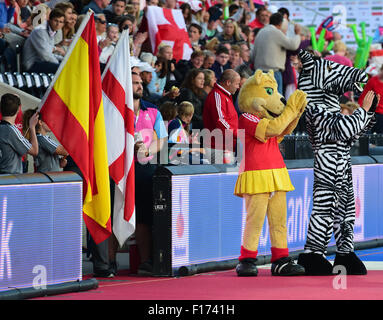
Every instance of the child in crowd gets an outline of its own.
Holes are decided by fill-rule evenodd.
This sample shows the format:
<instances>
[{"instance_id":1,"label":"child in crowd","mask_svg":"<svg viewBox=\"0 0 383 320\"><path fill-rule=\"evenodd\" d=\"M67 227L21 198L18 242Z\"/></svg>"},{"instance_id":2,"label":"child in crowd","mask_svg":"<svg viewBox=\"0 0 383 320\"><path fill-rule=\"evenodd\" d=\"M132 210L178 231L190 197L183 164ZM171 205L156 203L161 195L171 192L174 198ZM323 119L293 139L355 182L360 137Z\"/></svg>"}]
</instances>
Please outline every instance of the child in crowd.
<instances>
[{"instance_id":1,"label":"child in crowd","mask_svg":"<svg viewBox=\"0 0 383 320\"><path fill-rule=\"evenodd\" d=\"M28 125L30 133L30 142L22 135L20 131L15 125L16 118L21 108L21 102L19 97L13 94L7 93L1 97L0 105L2 117L0 124L0 174L19 174L23 173L22 157L27 154L31 154L33 156L37 156L39 147L35 129L38 121L38 114L35 112L30 116Z\"/></svg>"},{"instance_id":2,"label":"child in crowd","mask_svg":"<svg viewBox=\"0 0 383 320\"><path fill-rule=\"evenodd\" d=\"M99 57L101 65L102 64L106 64L113 52L117 43L119 36L119 29L118 25L114 24L109 24L108 23L106 32L107 36L108 37L105 38L109 40L109 44L103 48L101 52Z\"/></svg>"},{"instance_id":3,"label":"child in crowd","mask_svg":"<svg viewBox=\"0 0 383 320\"><path fill-rule=\"evenodd\" d=\"M163 120L167 128L169 127L170 122L176 118L177 114L177 107L175 103L170 101L169 101L162 103L159 109L161 114L163 118Z\"/></svg>"},{"instance_id":4,"label":"child in crowd","mask_svg":"<svg viewBox=\"0 0 383 320\"><path fill-rule=\"evenodd\" d=\"M194 113L194 109L193 104L187 101L183 101L178 105L177 110L178 115L174 120L169 123L168 128L169 137L168 140L169 143L195 144L199 143L196 136L192 136L190 128L191 123ZM182 158L186 155L187 151L189 155L188 160L184 159L190 163L197 163L199 164L203 154L205 154L205 150L202 148L188 148L182 149L177 148L177 155ZM170 151L170 160L172 160L173 153L174 152ZM193 160L193 156L198 158Z\"/></svg>"},{"instance_id":5,"label":"child in crowd","mask_svg":"<svg viewBox=\"0 0 383 320\"><path fill-rule=\"evenodd\" d=\"M167 67L167 61L162 57L158 57L154 64L155 71L152 72L152 79L148 85L147 87L152 98L156 101L160 99L163 95L164 90L166 83L166 76L168 72Z\"/></svg>"},{"instance_id":6,"label":"child in crowd","mask_svg":"<svg viewBox=\"0 0 383 320\"><path fill-rule=\"evenodd\" d=\"M51 131L45 122L41 119L41 115L39 115L37 124L36 125L36 131L38 143L38 153L35 157L35 167L37 172L50 172L59 171L65 166L67 162L66 158L68 154L64 147L57 143L53 140L47 135ZM27 139L30 139L30 135L31 131L29 125L30 118L37 112L37 109L30 109L25 111L23 121L24 134Z\"/></svg>"}]
</instances>

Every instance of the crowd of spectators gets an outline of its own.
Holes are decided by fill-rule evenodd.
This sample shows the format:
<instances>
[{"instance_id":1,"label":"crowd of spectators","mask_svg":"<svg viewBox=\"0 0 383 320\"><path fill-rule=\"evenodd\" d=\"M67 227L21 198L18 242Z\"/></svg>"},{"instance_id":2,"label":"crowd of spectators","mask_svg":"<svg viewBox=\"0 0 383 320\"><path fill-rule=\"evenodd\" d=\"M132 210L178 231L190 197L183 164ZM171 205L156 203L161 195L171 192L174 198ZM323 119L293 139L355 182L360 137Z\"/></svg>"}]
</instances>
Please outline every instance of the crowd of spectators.
<instances>
[{"instance_id":1,"label":"crowd of spectators","mask_svg":"<svg viewBox=\"0 0 383 320\"><path fill-rule=\"evenodd\" d=\"M136 128L135 145L136 159L140 154L146 159L150 158L162 148L164 139L172 143L199 143L198 137L192 133L192 129L221 130L224 136L228 131L232 142L230 146L223 140L220 145L216 141L190 150L182 156L189 160L193 157L198 159L197 163L214 163L218 161L232 163L236 152L238 118L240 114L237 97L242 84L258 69L265 71L273 70L279 92L287 98L296 90L301 66L298 56L299 49L310 50L315 55L346 65L353 65L354 53L345 44L338 33L332 32L332 38L327 37L326 41L335 40L333 51L316 52L311 49L311 35L309 29L291 21L288 9L256 5L252 1L234 0L229 6L229 18L224 19L224 2L219 0L207 9L207 3L201 2L202 6L197 8L186 2L178 3L174 0L147 0L146 5L182 10L193 51L189 60L174 60L173 49L169 44L161 43L158 48L151 48L148 33L142 22L146 9L140 10L140 1L134 0L77 0L64 1L6 0L0 6L0 51L5 60L4 50L21 50L21 71L54 74L67 53L70 45L88 9L93 9L94 14L101 72L115 50L116 44L123 30L129 29L131 49L131 57ZM41 119L37 119L34 112L29 112L23 133L29 128L29 136L35 137L29 142L11 127L20 121L20 101L11 96L2 99L3 125L0 129L11 132L20 149L19 156L30 153L39 161L38 167L45 168L44 159L50 159L53 168L66 167L65 158L68 153L45 136L49 130ZM140 252L143 264L142 270L151 273L151 250L149 241L151 218L138 213L150 210L150 201L146 201L155 167L138 164L135 173L142 178L136 194L136 203L145 203L146 207L137 209L138 218L137 240L140 244ZM373 75L367 87L382 95L383 69ZM344 114L349 114L358 107L356 98L350 93L342 101ZM140 125L157 133L144 143L138 132ZM383 133L383 98L377 111L378 123L374 130ZM19 160L8 168L0 166L0 173L18 173L22 171ZM117 271L116 261L110 261L111 268L97 270L103 276L110 276ZM46 155L38 157L35 149L37 144L46 145ZM296 131L305 132L304 124L299 124ZM156 123L144 122L154 116ZM10 111L6 108L7 103L13 106Z\"/></svg>"}]
</instances>

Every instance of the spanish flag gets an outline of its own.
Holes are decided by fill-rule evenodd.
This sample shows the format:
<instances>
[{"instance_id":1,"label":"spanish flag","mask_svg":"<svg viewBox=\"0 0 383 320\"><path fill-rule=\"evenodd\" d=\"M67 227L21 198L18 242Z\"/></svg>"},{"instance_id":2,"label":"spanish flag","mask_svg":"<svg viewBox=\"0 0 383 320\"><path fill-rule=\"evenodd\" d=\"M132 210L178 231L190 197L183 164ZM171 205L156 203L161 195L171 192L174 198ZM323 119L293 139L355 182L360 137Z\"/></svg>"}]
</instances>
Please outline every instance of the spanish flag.
<instances>
[{"instance_id":1,"label":"spanish flag","mask_svg":"<svg viewBox=\"0 0 383 320\"><path fill-rule=\"evenodd\" d=\"M83 218L92 237L97 244L108 238L111 234L111 213L109 180L107 150L100 69L96 35L93 12L89 12L83 21L74 39L51 84L41 102L41 113L44 120L50 128L57 139L63 145L79 168L83 176Z\"/></svg>"}]
</instances>

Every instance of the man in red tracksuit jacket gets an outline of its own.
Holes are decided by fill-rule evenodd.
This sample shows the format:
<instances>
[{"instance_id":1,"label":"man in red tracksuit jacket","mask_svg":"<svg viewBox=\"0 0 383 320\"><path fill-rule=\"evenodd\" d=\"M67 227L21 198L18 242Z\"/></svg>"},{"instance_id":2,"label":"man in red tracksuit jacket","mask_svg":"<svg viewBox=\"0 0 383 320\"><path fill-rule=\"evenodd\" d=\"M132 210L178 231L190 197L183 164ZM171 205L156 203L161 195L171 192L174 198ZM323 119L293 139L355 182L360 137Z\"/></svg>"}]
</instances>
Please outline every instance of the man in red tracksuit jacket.
<instances>
[{"instance_id":1,"label":"man in red tracksuit jacket","mask_svg":"<svg viewBox=\"0 0 383 320\"><path fill-rule=\"evenodd\" d=\"M238 115L233 103L232 96L238 89L240 84L240 75L232 69L228 69L223 72L219 82L214 85L214 87L207 97L204 104L203 115L204 128L209 130L211 132L216 129L222 130L222 139L214 139L214 133L212 136L211 141L205 137L204 142L204 146L205 148L217 149L212 155L211 163L217 163L218 157L221 157L224 151L229 152L232 161L234 158L234 154L236 150L238 122Z\"/></svg>"}]
</instances>

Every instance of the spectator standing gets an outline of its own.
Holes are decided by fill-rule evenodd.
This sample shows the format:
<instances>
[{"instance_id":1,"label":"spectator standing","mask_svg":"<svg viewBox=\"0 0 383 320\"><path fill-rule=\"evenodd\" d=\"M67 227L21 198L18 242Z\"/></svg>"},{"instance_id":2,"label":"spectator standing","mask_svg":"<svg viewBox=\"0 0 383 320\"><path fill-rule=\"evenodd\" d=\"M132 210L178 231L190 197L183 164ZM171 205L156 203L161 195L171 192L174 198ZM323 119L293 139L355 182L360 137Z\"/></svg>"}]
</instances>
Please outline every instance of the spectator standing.
<instances>
[{"instance_id":1,"label":"spectator standing","mask_svg":"<svg viewBox=\"0 0 383 320\"><path fill-rule=\"evenodd\" d=\"M221 78L218 83L215 84L213 90L208 95L205 101L203 113L203 119L204 127L211 132L216 129L219 129L222 133L222 140L218 139L204 140L204 146L211 148L211 163L222 163L225 150L229 154L233 161L236 150L238 122L238 115L233 103L232 96L239 88L241 78L239 74L231 69L229 69L224 71Z\"/></svg>"},{"instance_id":2,"label":"spectator standing","mask_svg":"<svg viewBox=\"0 0 383 320\"><path fill-rule=\"evenodd\" d=\"M255 70L260 69L267 73L270 69L274 71L274 76L278 84L278 92L283 95L283 90L282 73L285 69L286 57L286 50L296 50L299 46L301 41L300 32L300 28L296 24L296 34L294 38L289 38L281 31L283 20L283 16L279 13L273 13L270 18L270 24L260 30L255 40L254 47L251 57L251 61L253 64Z\"/></svg>"},{"instance_id":3,"label":"spectator standing","mask_svg":"<svg viewBox=\"0 0 383 320\"><path fill-rule=\"evenodd\" d=\"M35 129L37 137L39 148L38 154L35 158L35 165L36 171L41 172L50 172L61 171L61 168L65 167L67 162L65 158L68 156L68 153L63 146L59 144L48 136L48 133L52 131L50 129L47 125L41 118L41 115L39 115L39 119L36 125ZM29 140L31 139L29 124L30 119L37 111L37 109L30 109L25 111L24 116L23 123L24 133L25 137Z\"/></svg>"},{"instance_id":4,"label":"spectator standing","mask_svg":"<svg viewBox=\"0 0 383 320\"><path fill-rule=\"evenodd\" d=\"M22 157L28 153L33 156L37 156L39 148L35 128L38 121L38 113L35 113L30 119L29 124L30 138L31 136L30 142L22 135L20 131L15 125L16 118L21 108L21 102L19 97L13 94L7 93L2 96L0 103L0 108L2 116L2 120L0 122L0 174L19 174L23 173Z\"/></svg>"},{"instance_id":5,"label":"spectator standing","mask_svg":"<svg viewBox=\"0 0 383 320\"><path fill-rule=\"evenodd\" d=\"M204 103L207 95L204 91L204 83L205 79L204 75L203 70L199 69L191 69L186 76L185 80L181 86L180 94L177 99L178 103L185 101L191 102L194 108L194 113L193 118L191 122L192 126L192 129L203 129L203 119L202 121L203 109Z\"/></svg>"},{"instance_id":6,"label":"spectator standing","mask_svg":"<svg viewBox=\"0 0 383 320\"><path fill-rule=\"evenodd\" d=\"M363 105L363 102L366 95L371 89L375 94L380 96L380 99L377 106L375 113L376 124L374 126L371 131L374 132L379 133L383 133L383 65L382 65L378 74L370 79L367 83L358 101L359 105Z\"/></svg>"},{"instance_id":7,"label":"spectator standing","mask_svg":"<svg viewBox=\"0 0 383 320\"><path fill-rule=\"evenodd\" d=\"M263 28L265 26L269 24L270 20L270 15L266 7L264 6L262 6L258 8L256 12L256 17L253 21L249 23L249 27L253 29Z\"/></svg>"},{"instance_id":8,"label":"spectator standing","mask_svg":"<svg viewBox=\"0 0 383 320\"><path fill-rule=\"evenodd\" d=\"M35 28L24 44L22 58L24 70L28 72L47 73L54 73L57 71L59 64L62 60L65 53L63 49L55 46L55 41L54 37L57 31L62 29L64 23L65 15L63 11L59 9L53 9L50 14L47 22Z\"/></svg>"},{"instance_id":9,"label":"spectator standing","mask_svg":"<svg viewBox=\"0 0 383 320\"><path fill-rule=\"evenodd\" d=\"M329 55L325 57L323 58L327 60L328 60L347 66L353 67L353 63L350 59L346 57L347 51L347 46L340 40L338 40L334 42L333 51L334 51L334 55Z\"/></svg>"},{"instance_id":10,"label":"spectator standing","mask_svg":"<svg viewBox=\"0 0 383 320\"><path fill-rule=\"evenodd\" d=\"M142 80L138 74L132 73L133 101L135 117L135 178L136 176L135 187L136 221L136 228L135 235L141 263L138 268L138 274L152 275L152 234L153 212L153 175L158 165L150 162L155 154L161 150L167 138L167 131L160 112L156 107L149 106L142 98L143 94Z\"/></svg>"}]
</instances>

